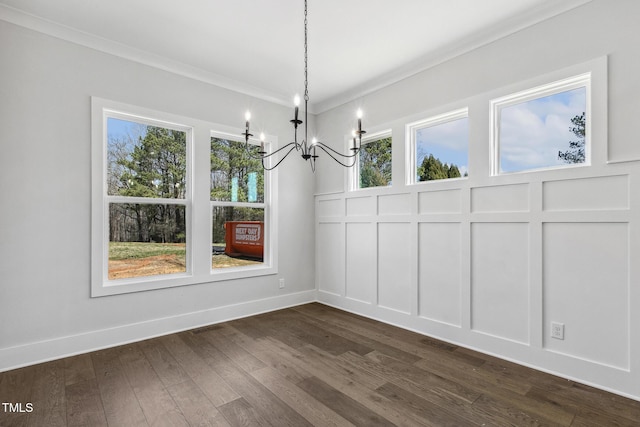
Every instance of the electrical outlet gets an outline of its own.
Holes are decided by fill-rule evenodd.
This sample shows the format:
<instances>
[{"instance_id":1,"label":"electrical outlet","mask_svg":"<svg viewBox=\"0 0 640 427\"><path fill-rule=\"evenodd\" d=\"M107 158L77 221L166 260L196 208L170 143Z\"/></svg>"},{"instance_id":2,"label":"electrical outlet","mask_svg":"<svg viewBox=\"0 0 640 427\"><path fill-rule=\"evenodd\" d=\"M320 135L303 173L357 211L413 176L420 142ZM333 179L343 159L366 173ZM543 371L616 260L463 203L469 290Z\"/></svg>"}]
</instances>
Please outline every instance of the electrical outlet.
<instances>
[{"instance_id":1,"label":"electrical outlet","mask_svg":"<svg viewBox=\"0 0 640 427\"><path fill-rule=\"evenodd\" d=\"M564 340L564 324L557 322L552 322L551 325L551 337L556 339L563 340Z\"/></svg>"},{"instance_id":2,"label":"electrical outlet","mask_svg":"<svg viewBox=\"0 0 640 427\"><path fill-rule=\"evenodd\" d=\"M280 278L279 281L279 288L281 289L285 287L285 280L284 278Z\"/></svg>"}]
</instances>

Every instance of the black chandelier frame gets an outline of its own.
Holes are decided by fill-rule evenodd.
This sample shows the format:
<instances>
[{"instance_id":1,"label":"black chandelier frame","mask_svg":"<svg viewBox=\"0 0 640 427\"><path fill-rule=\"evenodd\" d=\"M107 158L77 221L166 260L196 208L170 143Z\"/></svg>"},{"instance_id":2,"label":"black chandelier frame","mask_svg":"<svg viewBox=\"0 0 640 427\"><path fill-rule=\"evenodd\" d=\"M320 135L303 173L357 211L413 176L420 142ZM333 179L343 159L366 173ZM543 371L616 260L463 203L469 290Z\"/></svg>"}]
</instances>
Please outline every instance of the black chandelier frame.
<instances>
[{"instance_id":1,"label":"black chandelier frame","mask_svg":"<svg viewBox=\"0 0 640 427\"><path fill-rule=\"evenodd\" d=\"M261 161L263 169L270 171L279 166L295 149L305 161L309 161L312 171L315 172L315 165L318 158L317 149L321 150L341 166L349 168L355 166L362 144L362 136L367 132L362 127L362 112L358 109L357 118L357 129L352 131L353 139L349 154L343 154L326 144L313 138L310 144L308 138L308 104L309 100L308 81L308 7L307 0L304 0L304 7L304 121L299 119L299 96L295 97L294 119L290 120L294 128L294 140L270 153L265 151L264 136L261 135L260 150L257 157L249 150L249 139L254 136L250 131L250 112L246 113L245 131L241 134L245 139L245 148L250 157ZM264 160L283 152L284 152L273 166L267 166ZM304 123L304 137L300 143L298 140L298 127Z\"/></svg>"}]
</instances>

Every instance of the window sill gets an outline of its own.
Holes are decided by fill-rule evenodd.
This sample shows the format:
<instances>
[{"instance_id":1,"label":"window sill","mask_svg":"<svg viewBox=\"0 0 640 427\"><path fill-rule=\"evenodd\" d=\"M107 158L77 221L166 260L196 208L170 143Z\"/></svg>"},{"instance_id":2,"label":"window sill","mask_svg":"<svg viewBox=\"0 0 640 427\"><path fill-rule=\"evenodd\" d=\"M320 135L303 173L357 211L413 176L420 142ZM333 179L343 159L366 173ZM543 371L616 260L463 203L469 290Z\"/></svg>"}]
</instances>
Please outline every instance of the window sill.
<instances>
[{"instance_id":1,"label":"window sill","mask_svg":"<svg viewBox=\"0 0 640 427\"><path fill-rule=\"evenodd\" d=\"M218 282L222 281L253 278L257 277L277 274L277 269L272 266L252 266L250 267L226 268L215 271L212 270L209 274L195 276L187 273L174 274L169 276L146 276L142 278L113 280L104 282L102 285L92 285L91 298L98 297L131 293L168 288Z\"/></svg>"}]
</instances>

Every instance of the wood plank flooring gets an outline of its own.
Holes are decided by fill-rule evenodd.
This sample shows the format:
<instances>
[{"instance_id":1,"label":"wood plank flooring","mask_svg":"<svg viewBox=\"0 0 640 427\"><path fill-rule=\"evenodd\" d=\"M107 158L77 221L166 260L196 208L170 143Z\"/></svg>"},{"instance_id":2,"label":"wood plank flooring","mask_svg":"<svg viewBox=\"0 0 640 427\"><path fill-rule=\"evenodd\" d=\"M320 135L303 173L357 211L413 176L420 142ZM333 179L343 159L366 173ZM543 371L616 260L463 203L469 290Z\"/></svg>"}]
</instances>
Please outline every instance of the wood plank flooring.
<instances>
[{"instance_id":1,"label":"wood plank flooring","mask_svg":"<svg viewBox=\"0 0 640 427\"><path fill-rule=\"evenodd\" d=\"M33 412L8 413L0 406L0 426L296 426L600 426L640 426L640 403L384 324L314 303L28 367L0 374L0 402L33 404Z\"/></svg>"}]
</instances>

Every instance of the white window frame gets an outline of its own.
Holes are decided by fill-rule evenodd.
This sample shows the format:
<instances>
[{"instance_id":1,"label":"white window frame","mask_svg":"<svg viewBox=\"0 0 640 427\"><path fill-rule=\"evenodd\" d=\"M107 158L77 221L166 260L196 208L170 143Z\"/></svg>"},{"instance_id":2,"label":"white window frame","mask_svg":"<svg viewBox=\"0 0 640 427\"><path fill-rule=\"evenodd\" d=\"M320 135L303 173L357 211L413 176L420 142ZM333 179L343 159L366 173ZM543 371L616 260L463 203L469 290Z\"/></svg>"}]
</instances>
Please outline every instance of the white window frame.
<instances>
[{"instance_id":1,"label":"white window frame","mask_svg":"<svg viewBox=\"0 0 640 427\"><path fill-rule=\"evenodd\" d=\"M491 121L490 137L491 143L491 176L498 176L563 169L586 167L592 164L591 142L592 136L592 123L593 119L592 110L592 71L582 73L507 95L490 101ZM510 106L584 87L586 91L586 98L585 113L586 117L585 126L585 159L584 163L568 164L536 168L530 168L517 171L505 172L500 172L500 136L501 114L502 109Z\"/></svg>"},{"instance_id":2,"label":"white window frame","mask_svg":"<svg viewBox=\"0 0 640 427\"><path fill-rule=\"evenodd\" d=\"M354 166L350 168L351 172L349 175L349 187L350 191L365 191L375 189L387 188L390 186L383 186L360 188L360 153L358 152L354 160ZM368 143L389 137L392 137L392 148L393 146L393 137L391 129L385 129L385 130L374 132L362 138L361 147L362 149ZM353 136L347 138L347 148L350 152L353 145ZM393 158L393 148L392 150L392 160ZM393 160L392 162L392 169L393 167Z\"/></svg>"},{"instance_id":3,"label":"white window frame","mask_svg":"<svg viewBox=\"0 0 640 427\"><path fill-rule=\"evenodd\" d=\"M420 185L433 183L435 181L419 181L416 179L417 161L416 134L418 130L430 127L434 127L443 124L465 118L469 119L468 106L448 112L409 123L405 125L405 133L407 142L405 168L406 173L405 182L409 185L419 184ZM469 148L467 148L467 155L469 159ZM450 178L455 179L467 178L468 177ZM444 180L438 180L435 182L446 181Z\"/></svg>"},{"instance_id":4,"label":"white window frame","mask_svg":"<svg viewBox=\"0 0 640 427\"><path fill-rule=\"evenodd\" d=\"M240 135L242 130L213 123L100 98L92 97L91 127L92 176L91 237L91 297L97 297L180 286L277 274L277 214L275 206L277 183L277 170L265 173L265 202L261 204L265 211L265 258L262 265L213 270L211 266L211 217L212 213L210 197L210 142L213 130L230 135ZM185 199L168 199L134 198L122 196L108 196L107 188L107 117L113 117L187 132L187 166ZM187 265L186 272L181 273L112 280L108 280L108 247L109 243L108 224L108 207L110 202L139 202L155 204L184 204L186 208L186 233ZM267 134L267 144L277 145L277 138Z\"/></svg>"}]
</instances>

